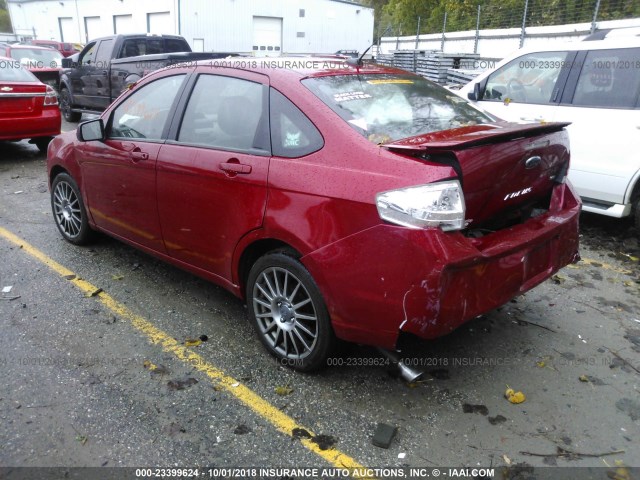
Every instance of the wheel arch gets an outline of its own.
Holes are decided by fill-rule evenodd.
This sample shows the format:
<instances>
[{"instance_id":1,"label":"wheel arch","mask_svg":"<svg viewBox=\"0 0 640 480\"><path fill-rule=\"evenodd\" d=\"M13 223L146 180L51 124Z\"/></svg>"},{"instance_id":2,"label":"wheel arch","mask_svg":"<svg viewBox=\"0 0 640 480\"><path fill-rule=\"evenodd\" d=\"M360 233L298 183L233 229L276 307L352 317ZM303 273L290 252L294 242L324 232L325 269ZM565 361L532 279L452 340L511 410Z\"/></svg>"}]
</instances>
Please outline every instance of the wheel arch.
<instances>
[{"instance_id":1,"label":"wheel arch","mask_svg":"<svg viewBox=\"0 0 640 480\"><path fill-rule=\"evenodd\" d=\"M245 296L246 284L251 268L258 259L268 253L277 251L284 252L296 259L300 259L302 255L299 251L289 244L281 240L274 238L259 238L246 245L239 256L236 270L237 280L239 287L239 292L242 299L246 300Z\"/></svg>"},{"instance_id":2,"label":"wheel arch","mask_svg":"<svg viewBox=\"0 0 640 480\"><path fill-rule=\"evenodd\" d=\"M49 173L49 186L51 186L55 177L62 173L65 173L71 176L72 176L69 171L60 165L56 163L51 169Z\"/></svg>"}]
</instances>

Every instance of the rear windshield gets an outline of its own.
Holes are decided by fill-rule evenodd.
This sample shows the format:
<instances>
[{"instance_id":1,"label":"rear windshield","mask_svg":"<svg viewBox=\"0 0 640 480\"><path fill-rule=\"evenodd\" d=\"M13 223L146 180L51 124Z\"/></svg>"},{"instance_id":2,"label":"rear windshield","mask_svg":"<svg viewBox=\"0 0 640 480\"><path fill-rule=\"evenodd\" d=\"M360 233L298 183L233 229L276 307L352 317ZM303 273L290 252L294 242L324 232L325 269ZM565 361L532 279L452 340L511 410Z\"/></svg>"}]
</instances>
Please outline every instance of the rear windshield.
<instances>
[{"instance_id":1,"label":"rear windshield","mask_svg":"<svg viewBox=\"0 0 640 480\"><path fill-rule=\"evenodd\" d=\"M39 82L39 80L30 72L24 69L17 60L6 60L0 58L0 81L9 82Z\"/></svg>"},{"instance_id":2,"label":"rear windshield","mask_svg":"<svg viewBox=\"0 0 640 480\"><path fill-rule=\"evenodd\" d=\"M19 61L27 68L60 68L62 56L58 51L47 48L12 48L10 51L10 56Z\"/></svg>"},{"instance_id":3,"label":"rear windshield","mask_svg":"<svg viewBox=\"0 0 640 480\"><path fill-rule=\"evenodd\" d=\"M375 143L384 143L422 134L475 124L493 122L495 119L473 107L464 99L433 83L417 76L392 74L365 74L361 75L345 75L310 78L303 80L303 84L315 94L353 128Z\"/></svg>"}]
</instances>

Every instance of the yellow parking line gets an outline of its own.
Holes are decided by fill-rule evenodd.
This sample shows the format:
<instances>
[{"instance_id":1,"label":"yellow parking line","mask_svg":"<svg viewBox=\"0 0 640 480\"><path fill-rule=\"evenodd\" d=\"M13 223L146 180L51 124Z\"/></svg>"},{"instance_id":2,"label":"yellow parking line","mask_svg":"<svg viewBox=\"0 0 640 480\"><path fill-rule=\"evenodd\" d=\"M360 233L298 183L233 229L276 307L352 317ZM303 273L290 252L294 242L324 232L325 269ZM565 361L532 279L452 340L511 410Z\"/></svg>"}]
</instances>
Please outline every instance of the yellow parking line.
<instances>
[{"instance_id":1,"label":"yellow parking line","mask_svg":"<svg viewBox=\"0 0 640 480\"><path fill-rule=\"evenodd\" d=\"M134 313L128 308L94 285L80 278L73 272L55 261L19 237L0 226L0 235L17 246L26 253L69 281L88 296L93 296L107 308L122 318L127 320L152 343L159 345L165 352L169 352L204 374L217 385L235 397L241 402L270 423L279 431L291 437L294 428L303 428L313 434L311 430L301 425L237 380L230 376L220 369L209 363L201 356L180 344L168 334L155 326L143 317ZM337 468L346 469L365 469L355 459L336 449L321 450L318 445L314 443L309 439L300 439L301 443L309 450L322 458Z\"/></svg>"}]
</instances>

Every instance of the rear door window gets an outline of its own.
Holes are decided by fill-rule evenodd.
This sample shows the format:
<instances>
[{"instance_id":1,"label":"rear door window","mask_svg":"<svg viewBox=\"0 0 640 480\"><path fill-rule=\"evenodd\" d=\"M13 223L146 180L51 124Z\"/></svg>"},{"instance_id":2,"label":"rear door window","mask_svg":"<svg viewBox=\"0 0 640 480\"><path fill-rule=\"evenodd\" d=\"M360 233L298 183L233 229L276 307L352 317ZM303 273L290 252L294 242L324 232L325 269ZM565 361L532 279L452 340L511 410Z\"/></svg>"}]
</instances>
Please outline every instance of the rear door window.
<instances>
[{"instance_id":1,"label":"rear door window","mask_svg":"<svg viewBox=\"0 0 640 480\"><path fill-rule=\"evenodd\" d=\"M636 108L640 91L640 48L629 48L627 49L618 49L596 50L588 52L576 86L572 104L578 106L613 108Z\"/></svg>"},{"instance_id":2,"label":"rear door window","mask_svg":"<svg viewBox=\"0 0 640 480\"><path fill-rule=\"evenodd\" d=\"M532 104L549 104L553 102L552 95L561 72L562 68L567 66L567 57L570 52L564 51L556 52L537 52L524 55L515 59L498 69L488 77L482 100L485 101L527 103Z\"/></svg>"}]
</instances>

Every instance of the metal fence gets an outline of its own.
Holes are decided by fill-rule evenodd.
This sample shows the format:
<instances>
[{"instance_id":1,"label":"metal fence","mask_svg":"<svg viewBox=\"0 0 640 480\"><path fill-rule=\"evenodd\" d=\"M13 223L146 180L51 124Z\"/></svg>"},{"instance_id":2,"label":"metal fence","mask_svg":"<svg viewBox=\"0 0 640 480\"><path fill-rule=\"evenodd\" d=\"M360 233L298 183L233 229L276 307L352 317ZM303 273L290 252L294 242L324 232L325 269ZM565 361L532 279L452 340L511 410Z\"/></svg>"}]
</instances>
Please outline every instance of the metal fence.
<instances>
[{"instance_id":1,"label":"metal fence","mask_svg":"<svg viewBox=\"0 0 640 480\"><path fill-rule=\"evenodd\" d=\"M415 34L415 48L418 48L419 35L440 33L444 44L447 32L475 30L476 38L474 53L477 52L479 30L516 28L520 28L520 47L522 47L529 27L590 23L590 33L597 31L599 21L627 19L640 17L640 0L506 0L502 2L491 2L484 6L480 5L433 13L428 19L416 16L411 25L399 25L387 27L391 37L406 37Z\"/></svg>"}]
</instances>

